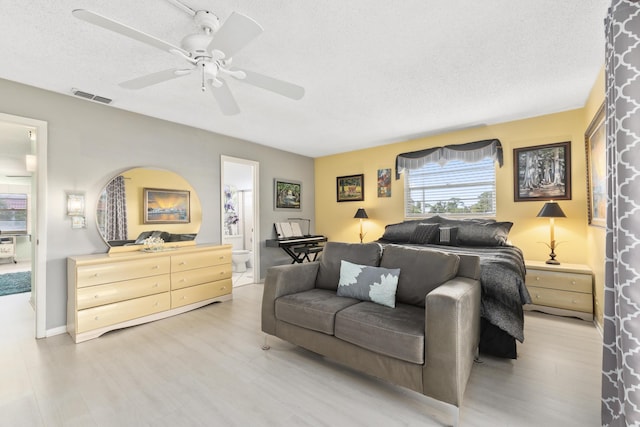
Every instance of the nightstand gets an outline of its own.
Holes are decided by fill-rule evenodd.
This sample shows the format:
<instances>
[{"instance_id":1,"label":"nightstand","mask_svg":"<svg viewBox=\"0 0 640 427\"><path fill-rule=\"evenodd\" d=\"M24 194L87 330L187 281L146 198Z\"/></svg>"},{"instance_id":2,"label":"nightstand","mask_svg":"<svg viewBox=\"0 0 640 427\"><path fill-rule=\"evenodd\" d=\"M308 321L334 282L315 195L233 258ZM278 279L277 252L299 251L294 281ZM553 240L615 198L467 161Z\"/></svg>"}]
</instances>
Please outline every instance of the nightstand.
<instances>
[{"instance_id":1,"label":"nightstand","mask_svg":"<svg viewBox=\"0 0 640 427\"><path fill-rule=\"evenodd\" d=\"M524 306L524 310L535 310L558 315L577 317L589 321L593 320L593 275L591 270L588 266L579 264L569 264L551 265L541 261L525 261L527 271L525 282L533 303Z\"/></svg>"}]
</instances>

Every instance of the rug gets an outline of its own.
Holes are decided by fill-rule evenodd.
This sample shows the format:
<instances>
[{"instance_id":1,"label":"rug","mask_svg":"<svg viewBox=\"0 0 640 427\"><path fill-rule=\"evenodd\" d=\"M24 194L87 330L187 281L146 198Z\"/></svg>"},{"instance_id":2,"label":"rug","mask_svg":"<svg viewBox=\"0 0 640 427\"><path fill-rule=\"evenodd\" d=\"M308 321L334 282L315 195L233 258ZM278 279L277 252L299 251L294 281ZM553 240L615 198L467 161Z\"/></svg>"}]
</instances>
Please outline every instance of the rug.
<instances>
[{"instance_id":1,"label":"rug","mask_svg":"<svg viewBox=\"0 0 640 427\"><path fill-rule=\"evenodd\" d=\"M27 292L31 291L31 271L24 271L26 272L9 273L0 275L0 296Z\"/></svg>"}]
</instances>

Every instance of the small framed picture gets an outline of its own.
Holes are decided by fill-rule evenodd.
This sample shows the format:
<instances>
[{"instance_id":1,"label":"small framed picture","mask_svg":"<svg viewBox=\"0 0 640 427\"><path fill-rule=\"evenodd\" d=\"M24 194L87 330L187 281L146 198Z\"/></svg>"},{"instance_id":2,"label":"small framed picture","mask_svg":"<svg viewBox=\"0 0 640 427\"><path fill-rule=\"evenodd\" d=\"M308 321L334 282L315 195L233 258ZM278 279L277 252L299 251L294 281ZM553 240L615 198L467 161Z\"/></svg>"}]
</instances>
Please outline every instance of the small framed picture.
<instances>
[{"instance_id":1,"label":"small framed picture","mask_svg":"<svg viewBox=\"0 0 640 427\"><path fill-rule=\"evenodd\" d=\"M587 164L588 214L589 225L601 227L606 227L606 202L607 194L606 171L606 139L604 115L604 103L595 115L585 134L585 141Z\"/></svg>"},{"instance_id":2,"label":"small framed picture","mask_svg":"<svg viewBox=\"0 0 640 427\"><path fill-rule=\"evenodd\" d=\"M337 202L354 201L364 201L364 175L362 174L338 177L337 176L336 184L337 198Z\"/></svg>"},{"instance_id":3,"label":"small framed picture","mask_svg":"<svg viewBox=\"0 0 640 427\"><path fill-rule=\"evenodd\" d=\"M571 168L570 141L558 143L514 149L514 201L571 200Z\"/></svg>"},{"instance_id":4,"label":"small framed picture","mask_svg":"<svg viewBox=\"0 0 640 427\"><path fill-rule=\"evenodd\" d=\"M378 169L377 176L377 191L378 197L391 197L391 169L389 168L387 169Z\"/></svg>"},{"instance_id":5,"label":"small framed picture","mask_svg":"<svg viewBox=\"0 0 640 427\"><path fill-rule=\"evenodd\" d=\"M274 210L297 211L301 210L301 182L297 181L276 178L274 181Z\"/></svg>"},{"instance_id":6,"label":"small framed picture","mask_svg":"<svg viewBox=\"0 0 640 427\"><path fill-rule=\"evenodd\" d=\"M152 188L143 188L144 198L143 224L161 224L184 223L190 223L190 192L185 190L156 189Z\"/></svg>"}]
</instances>

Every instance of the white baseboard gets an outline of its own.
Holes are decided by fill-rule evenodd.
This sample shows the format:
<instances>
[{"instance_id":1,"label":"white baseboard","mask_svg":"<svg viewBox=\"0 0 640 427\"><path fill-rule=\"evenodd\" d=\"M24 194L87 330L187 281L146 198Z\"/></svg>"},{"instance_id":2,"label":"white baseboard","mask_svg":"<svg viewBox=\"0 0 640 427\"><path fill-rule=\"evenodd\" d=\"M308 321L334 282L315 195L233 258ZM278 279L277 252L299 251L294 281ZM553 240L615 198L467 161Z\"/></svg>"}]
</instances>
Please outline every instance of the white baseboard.
<instances>
[{"instance_id":1,"label":"white baseboard","mask_svg":"<svg viewBox=\"0 0 640 427\"><path fill-rule=\"evenodd\" d=\"M67 328L65 324L64 326L62 326L50 329L47 329L45 333L45 337L50 337L58 335L67 333Z\"/></svg>"}]
</instances>

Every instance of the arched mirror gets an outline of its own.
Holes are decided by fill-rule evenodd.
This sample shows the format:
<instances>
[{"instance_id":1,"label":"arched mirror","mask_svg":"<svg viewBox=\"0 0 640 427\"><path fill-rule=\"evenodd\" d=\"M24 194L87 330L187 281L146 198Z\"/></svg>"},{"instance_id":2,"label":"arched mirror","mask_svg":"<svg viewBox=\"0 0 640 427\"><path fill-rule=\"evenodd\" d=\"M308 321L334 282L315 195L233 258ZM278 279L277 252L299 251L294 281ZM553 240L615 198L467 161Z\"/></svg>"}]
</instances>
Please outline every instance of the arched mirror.
<instances>
[{"instance_id":1,"label":"arched mirror","mask_svg":"<svg viewBox=\"0 0 640 427\"><path fill-rule=\"evenodd\" d=\"M110 247L110 252L117 248L123 250L139 248L147 237L161 237L168 244L175 246L194 244L194 240L200 228L202 216L200 200L191 185L178 174L166 170L150 168L134 168L121 173L109 181L103 190L98 200L96 212L96 222L101 236Z\"/></svg>"}]
</instances>

